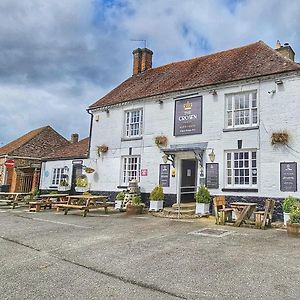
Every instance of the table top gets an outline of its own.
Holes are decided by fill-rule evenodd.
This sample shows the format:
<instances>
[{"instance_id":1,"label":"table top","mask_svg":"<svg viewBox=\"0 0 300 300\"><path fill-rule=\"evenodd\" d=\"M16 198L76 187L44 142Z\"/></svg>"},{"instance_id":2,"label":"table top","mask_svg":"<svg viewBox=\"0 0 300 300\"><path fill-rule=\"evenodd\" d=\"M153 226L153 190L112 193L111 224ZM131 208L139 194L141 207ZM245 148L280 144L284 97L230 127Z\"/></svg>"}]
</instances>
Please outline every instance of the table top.
<instances>
[{"instance_id":1,"label":"table top","mask_svg":"<svg viewBox=\"0 0 300 300\"><path fill-rule=\"evenodd\" d=\"M75 199L103 199L107 198L107 196L99 195L100 196L94 195L69 195L68 198Z\"/></svg>"},{"instance_id":2,"label":"table top","mask_svg":"<svg viewBox=\"0 0 300 300\"><path fill-rule=\"evenodd\" d=\"M257 206L257 203L253 203L241 202L234 202L229 205L234 206Z\"/></svg>"},{"instance_id":3,"label":"table top","mask_svg":"<svg viewBox=\"0 0 300 300\"><path fill-rule=\"evenodd\" d=\"M26 193L16 192L0 192L0 195L30 195L31 193L30 192Z\"/></svg>"},{"instance_id":4,"label":"table top","mask_svg":"<svg viewBox=\"0 0 300 300\"><path fill-rule=\"evenodd\" d=\"M65 197L70 195L68 194L41 194L43 195L38 196L42 198L53 197L53 198L60 197Z\"/></svg>"}]
</instances>

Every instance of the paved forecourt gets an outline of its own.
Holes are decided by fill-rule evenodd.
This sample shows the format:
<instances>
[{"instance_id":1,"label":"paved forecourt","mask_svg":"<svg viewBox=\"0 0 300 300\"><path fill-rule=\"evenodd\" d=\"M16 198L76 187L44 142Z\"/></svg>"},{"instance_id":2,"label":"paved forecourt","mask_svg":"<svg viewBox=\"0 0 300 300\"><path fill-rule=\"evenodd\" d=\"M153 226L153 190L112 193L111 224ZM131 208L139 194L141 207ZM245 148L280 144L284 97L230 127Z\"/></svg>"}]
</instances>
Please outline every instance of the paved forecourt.
<instances>
[{"instance_id":1,"label":"paved forecourt","mask_svg":"<svg viewBox=\"0 0 300 300\"><path fill-rule=\"evenodd\" d=\"M260 230L214 225L213 220L202 219L193 221L185 220L180 221L153 217L149 215L127 217L123 214L110 212L107 216L102 212L92 212L85 218L75 211L64 217L63 212L45 211L38 213L28 213L22 207L15 210L0 208L0 268L1 284L0 289L1 299L260 299L300 299L300 239L288 238L284 230Z\"/></svg>"}]
</instances>

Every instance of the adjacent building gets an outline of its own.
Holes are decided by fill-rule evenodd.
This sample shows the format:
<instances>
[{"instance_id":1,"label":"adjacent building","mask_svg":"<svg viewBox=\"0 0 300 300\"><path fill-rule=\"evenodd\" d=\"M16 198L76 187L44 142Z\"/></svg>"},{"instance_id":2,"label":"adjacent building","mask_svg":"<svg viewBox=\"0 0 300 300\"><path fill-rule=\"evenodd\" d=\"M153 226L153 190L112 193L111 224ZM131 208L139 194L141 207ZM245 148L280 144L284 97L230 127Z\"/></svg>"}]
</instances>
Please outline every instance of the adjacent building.
<instances>
[{"instance_id":1,"label":"adjacent building","mask_svg":"<svg viewBox=\"0 0 300 300\"><path fill-rule=\"evenodd\" d=\"M41 158L54 152L59 148L70 143L66 139L49 126L45 126L31 131L17 139L0 148L0 185L3 190L13 192L28 192L33 191L38 187L40 175L41 162Z\"/></svg>"}]
</instances>

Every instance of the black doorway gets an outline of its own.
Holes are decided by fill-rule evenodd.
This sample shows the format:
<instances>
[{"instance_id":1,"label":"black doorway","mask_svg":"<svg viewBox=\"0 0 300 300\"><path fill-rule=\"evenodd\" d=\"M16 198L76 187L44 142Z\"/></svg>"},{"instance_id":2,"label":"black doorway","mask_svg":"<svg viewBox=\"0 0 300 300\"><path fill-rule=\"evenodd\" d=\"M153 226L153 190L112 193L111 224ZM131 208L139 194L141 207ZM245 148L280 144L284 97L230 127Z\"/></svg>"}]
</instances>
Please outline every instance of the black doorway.
<instances>
[{"instance_id":1,"label":"black doorway","mask_svg":"<svg viewBox=\"0 0 300 300\"><path fill-rule=\"evenodd\" d=\"M76 178L81 175L82 175L82 170L83 168L81 164L73 164L72 177L71 184L71 188L70 193L72 194L70 195L75 194Z\"/></svg>"},{"instance_id":2,"label":"black doorway","mask_svg":"<svg viewBox=\"0 0 300 300\"><path fill-rule=\"evenodd\" d=\"M197 161L194 159L183 159L185 160L181 160L181 177L180 194L180 198L182 203L194 202L194 195L196 191L197 185L196 186L197 175L196 177L197 171Z\"/></svg>"}]
</instances>

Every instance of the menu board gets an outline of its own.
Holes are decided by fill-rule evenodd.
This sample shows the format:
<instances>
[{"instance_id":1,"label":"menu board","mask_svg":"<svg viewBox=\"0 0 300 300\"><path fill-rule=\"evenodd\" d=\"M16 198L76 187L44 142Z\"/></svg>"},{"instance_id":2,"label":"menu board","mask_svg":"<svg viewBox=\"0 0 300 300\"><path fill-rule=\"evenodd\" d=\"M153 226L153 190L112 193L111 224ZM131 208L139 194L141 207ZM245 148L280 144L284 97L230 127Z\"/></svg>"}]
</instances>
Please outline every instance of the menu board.
<instances>
[{"instance_id":1,"label":"menu board","mask_svg":"<svg viewBox=\"0 0 300 300\"><path fill-rule=\"evenodd\" d=\"M206 166L206 187L208 188L212 188L216 189L219 188L219 164L217 163L207 163Z\"/></svg>"},{"instance_id":2,"label":"menu board","mask_svg":"<svg viewBox=\"0 0 300 300\"><path fill-rule=\"evenodd\" d=\"M286 192L296 192L297 190L297 163L295 162L281 162L280 165L280 190Z\"/></svg>"},{"instance_id":3,"label":"menu board","mask_svg":"<svg viewBox=\"0 0 300 300\"><path fill-rule=\"evenodd\" d=\"M169 187L170 185L170 165L168 164L160 164L159 180L159 184L163 187Z\"/></svg>"}]
</instances>

